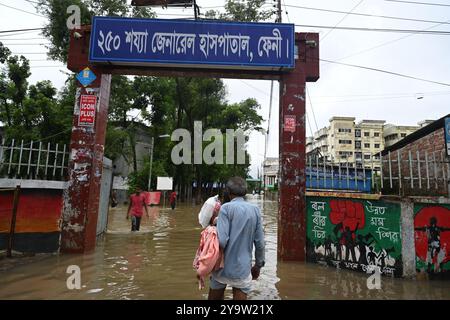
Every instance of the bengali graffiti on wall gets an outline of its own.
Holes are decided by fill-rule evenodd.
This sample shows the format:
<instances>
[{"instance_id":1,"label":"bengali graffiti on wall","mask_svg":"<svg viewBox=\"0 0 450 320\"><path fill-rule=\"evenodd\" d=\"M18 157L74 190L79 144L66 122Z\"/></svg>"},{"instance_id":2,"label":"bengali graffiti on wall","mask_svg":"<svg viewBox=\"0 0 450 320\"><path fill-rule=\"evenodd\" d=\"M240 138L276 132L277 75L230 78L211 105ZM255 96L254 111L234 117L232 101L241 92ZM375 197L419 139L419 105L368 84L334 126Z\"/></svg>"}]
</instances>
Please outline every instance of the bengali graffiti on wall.
<instances>
[{"instance_id":1,"label":"bengali graffiti on wall","mask_svg":"<svg viewBox=\"0 0 450 320\"><path fill-rule=\"evenodd\" d=\"M443 274L450 275L450 205L443 205L415 204L414 210L415 214L414 222L415 234L416 262L416 268L418 272L426 272L432 274Z\"/></svg>"},{"instance_id":2,"label":"bengali graffiti on wall","mask_svg":"<svg viewBox=\"0 0 450 320\"><path fill-rule=\"evenodd\" d=\"M366 272L371 270L375 267L379 267L382 274L398 277L402 276L400 219L400 204L374 200L320 197L307 197L307 260L336 267Z\"/></svg>"}]
</instances>

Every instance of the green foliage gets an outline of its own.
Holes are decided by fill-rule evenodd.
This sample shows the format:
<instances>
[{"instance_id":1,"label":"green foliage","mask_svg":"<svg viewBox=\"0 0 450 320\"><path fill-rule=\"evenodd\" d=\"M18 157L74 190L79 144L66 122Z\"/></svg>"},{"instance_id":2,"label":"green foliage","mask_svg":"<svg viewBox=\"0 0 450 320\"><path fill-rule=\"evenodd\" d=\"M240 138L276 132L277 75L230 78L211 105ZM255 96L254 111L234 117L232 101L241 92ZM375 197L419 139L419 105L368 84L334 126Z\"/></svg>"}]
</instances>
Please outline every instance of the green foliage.
<instances>
[{"instance_id":1,"label":"green foliage","mask_svg":"<svg viewBox=\"0 0 450 320\"><path fill-rule=\"evenodd\" d=\"M73 108L73 101L68 109L65 103L64 94L59 101L57 96L57 92L50 81L42 81L30 86L28 84L28 79L31 74L30 69L29 62L24 56L10 56L5 60L5 63L0 71L0 120L5 126L5 135L7 139L12 139L28 141L34 141L39 140L44 137L53 137L47 142L68 144L69 140Z\"/></svg>"},{"instance_id":2,"label":"green foliage","mask_svg":"<svg viewBox=\"0 0 450 320\"><path fill-rule=\"evenodd\" d=\"M66 20L70 15L66 11L70 5L76 5L80 8L81 14L81 25L89 25L93 15L114 16L141 17L149 18L154 16L154 12L149 8L143 7L137 8L130 6L125 0L39 0L37 7L40 13L47 17L47 23L44 27L43 34L50 41L49 52L49 57L66 63L70 37L70 32L66 25Z\"/></svg>"},{"instance_id":3,"label":"green foliage","mask_svg":"<svg viewBox=\"0 0 450 320\"><path fill-rule=\"evenodd\" d=\"M207 18L212 18L224 20L239 21L247 22L266 21L273 19L277 11L275 7L267 8L263 8L263 5L266 4L266 0L227 0L225 5L226 13L221 13L218 11L211 10L206 13Z\"/></svg>"},{"instance_id":4,"label":"green foliage","mask_svg":"<svg viewBox=\"0 0 450 320\"><path fill-rule=\"evenodd\" d=\"M44 27L42 34L50 41L48 56L52 59L67 62L67 58L70 36L70 32L66 25L67 19L70 14L67 13L67 8L71 5L75 5L79 6L81 13L81 24L89 24L93 13L89 8L85 1L77 0L39 0L37 7L39 12L47 17L47 23Z\"/></svg>"}]
</instances>

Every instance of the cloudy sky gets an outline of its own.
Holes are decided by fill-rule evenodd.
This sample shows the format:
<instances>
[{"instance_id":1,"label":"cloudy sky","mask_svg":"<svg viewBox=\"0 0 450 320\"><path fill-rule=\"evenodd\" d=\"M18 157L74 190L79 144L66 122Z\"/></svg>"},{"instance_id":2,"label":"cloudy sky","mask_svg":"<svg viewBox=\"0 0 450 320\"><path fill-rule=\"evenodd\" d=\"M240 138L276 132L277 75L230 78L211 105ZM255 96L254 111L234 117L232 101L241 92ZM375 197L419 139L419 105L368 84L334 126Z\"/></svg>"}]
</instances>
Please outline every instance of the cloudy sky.
<instances>
[{"instance_id":1,"label":"cloudy sky","mask_svg":"<svg viewBox=\"0 0 450 320\"><path fill-rule=\"evenodd\" d=\"M318 32L320 36L320 59L358 66L356 67L322 61L320 65L320 79L315 83L308 83L310 99L307 103L307 135L328 124L329 118L336 115L357 117L357 121L364 119L382 119L390 123L413 125L424 119L437 119L450 112L450 0L413 0L409 1L385 0L282 0L283 22L296 24L296 32ZM46 56L45 39L36 31L16 34L0 34L0 40L15 53L22 54L31 60L32 74L31 83L42 80L51 80L57 89L63 86L68 70L59 62L49 61ZM20 29L42 27L46 19L36 14L32 0L0 0L0 30ZM260 114L267 120L270 102L270 81L234 80L225 80L228 90L228 101L235 102L251 97L256 98L261 104ZM264 152L264 136L259 133L252 133L248 149L252 158L252 175L256 176L257 168L261 166ZM273 107L267 156L278 156L278 94L273 96ZM159 17L169 19L193 16L192 9L171 9L165 10L158 9ZM226 0L198 0L202 13L211 8L221 10ZM359 68L366 67L427 80L423 81L406 78L387 73ZM446 31L424 34L413 33L409 30ZM387 32L374 32L366 29L391 29ZM341 30L342 26L366 30ZM273 5L276 1L267 0L265 7ZM274 83L274 92L278 93L278 83ZM430 5L416 4L410 2L430 3ZM393 32L392 29L402 30L407 32Z\"/></svg>"}]
</instances>

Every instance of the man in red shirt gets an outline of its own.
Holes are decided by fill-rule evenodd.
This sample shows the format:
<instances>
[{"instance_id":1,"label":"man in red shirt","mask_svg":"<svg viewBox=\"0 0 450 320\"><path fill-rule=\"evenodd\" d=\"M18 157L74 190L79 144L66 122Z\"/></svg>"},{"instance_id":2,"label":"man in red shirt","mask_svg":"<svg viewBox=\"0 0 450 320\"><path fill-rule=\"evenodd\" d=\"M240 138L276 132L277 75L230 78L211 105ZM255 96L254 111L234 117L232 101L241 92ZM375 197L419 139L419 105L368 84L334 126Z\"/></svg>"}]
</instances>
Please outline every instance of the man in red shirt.
<instances>
[{"instance_id":1,"label":"man in red shirt","mask_svg":"<svg viewBox=\"0 0 450 320\"><path fill-rule=\"evenodd\" d=\"M143 214L143 209L144 207L148 218L149 216L144 194L142 194L142 189L138 187L137 187L135 193L130 195L129 206L127 212L127 219L128 219L130 215L130 210L131 212L132 220L132 224L131 231L139 231L141 219Z\"/></svg>"},{"instance_id":2,"label":"man in red shirt","mask_svg":"<svg viewBox=\"0 0 450 320\"><path fill-rule=\"evenodd\" d=\"M175 209L176 203L177 193L174 191L173 191L170 196L170 197L169 201L172 209L173 210Z\"/></svg>"}]
</instances>

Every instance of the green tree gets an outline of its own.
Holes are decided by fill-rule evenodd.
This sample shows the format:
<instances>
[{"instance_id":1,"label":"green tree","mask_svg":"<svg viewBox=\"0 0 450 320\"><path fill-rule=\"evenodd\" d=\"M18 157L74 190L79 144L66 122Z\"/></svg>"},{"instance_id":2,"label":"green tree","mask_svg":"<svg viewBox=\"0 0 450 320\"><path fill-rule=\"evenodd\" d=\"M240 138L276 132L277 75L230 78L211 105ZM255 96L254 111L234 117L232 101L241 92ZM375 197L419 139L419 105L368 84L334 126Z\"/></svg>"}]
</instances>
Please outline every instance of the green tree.
<instances>
[{"instance_id":1,"label":"green tree","mask_svg":"<svg viewBox=\"0 0 450 320\"><path fill-rule=\"evenodd\" d=\"M226 12L222 13L218 11L211 10L206 12L206 16L209 18L214 18L224 20L239 21L246 22L250 22L265 21L273 19L277 12L276 8L272 7L267 9L268 8L263 6L266 4L266 0L227 0L225 7Z\"/></svg>"},{"instance_id":2,"label":"green tree","mask_svg":"<svg viewBox=\"0 0 450 320\"><path fill-rule=\"evenodd\" d=\"M67 27L66 22L70 14L66 11L69 6L76 5L81 9L81 25L89 25L91 21L92 16L97 15L119 16L138 17L154 17L154 13L150 8L142 7L137 8L128 5L126 1L120 0L39 0L37 5L38 11L47 17L47 23L44 25L43 34L50 42L49 51L49 57L63 62L67 62L67 56L70 38L70 31Z\"/></svg>"}]
</instances>

